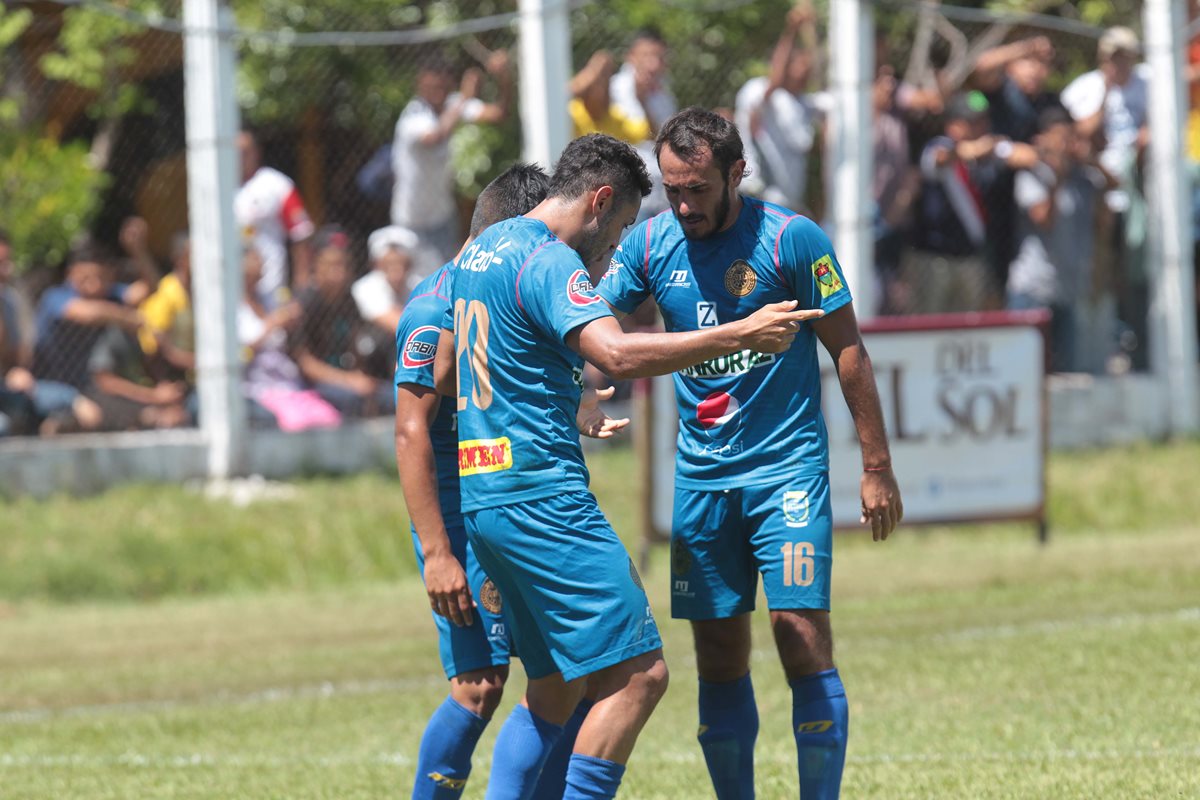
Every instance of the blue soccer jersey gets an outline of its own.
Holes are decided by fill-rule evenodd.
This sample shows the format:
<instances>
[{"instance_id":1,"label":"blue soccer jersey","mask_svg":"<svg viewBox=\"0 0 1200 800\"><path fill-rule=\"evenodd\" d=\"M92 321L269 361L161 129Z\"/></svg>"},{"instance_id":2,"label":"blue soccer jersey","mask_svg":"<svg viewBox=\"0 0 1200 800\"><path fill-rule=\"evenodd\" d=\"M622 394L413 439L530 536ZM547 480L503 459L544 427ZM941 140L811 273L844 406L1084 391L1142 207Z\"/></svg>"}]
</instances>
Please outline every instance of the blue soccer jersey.
<instances>
[{"instance_id":1,"label":"blue soccer jersey","mask_svg":"<svg viewBox=\"0 0 1200 800\"><path fill-rule=\"evenodd\" d=\"M394 384L410 383L434 389L434 366L442 321L450 304L447 285L453 270L453 263L448 263L414 287L400 320L396 334L397 359ZM461 526L461 522L454 398L443 397L430 430L437 472L440 509L447 528Z\"/></svg>"},{"instance_id":2,"label":"blue soccer jersey","mask_svg":"<svg viewBox=\"0 0 1200 800\"><path fill-rule=\"evenodd\" d=\"M622 243L596 291L617 309L628 313L652 295L661 309L668 332L688 331L744 318L766 304L796 299L802 309L823 309L827 314L852 300L829 239L813 221L775 205L745 197L737 222L726 231L702 240L688 240L670 210L639 224ZM810 325L803 324L788 352L767 355L745 350L694 365L674 374L680 422L676 486L693 489L751 486L791 475L814 475L828 470L827 434L821 411L821 387L815 335Z\"/></svg>"},{"instance_id":3,"label":"blue soccer jersey","mask_svg":"<svg viewBox=\"0 0 1200 800\"><path fill-rule=\"evenodd\" d=\"M455 332L458 385L458 465L464 513L587 489L588 479L575 422L582 385L583 359L563 342L568 332L612 312L595 292L586 269L576 252L554 236L543 222L518 217L489 227L460 258L451 283L452 310L441 323Z\"/></svg>"}]
</instances>

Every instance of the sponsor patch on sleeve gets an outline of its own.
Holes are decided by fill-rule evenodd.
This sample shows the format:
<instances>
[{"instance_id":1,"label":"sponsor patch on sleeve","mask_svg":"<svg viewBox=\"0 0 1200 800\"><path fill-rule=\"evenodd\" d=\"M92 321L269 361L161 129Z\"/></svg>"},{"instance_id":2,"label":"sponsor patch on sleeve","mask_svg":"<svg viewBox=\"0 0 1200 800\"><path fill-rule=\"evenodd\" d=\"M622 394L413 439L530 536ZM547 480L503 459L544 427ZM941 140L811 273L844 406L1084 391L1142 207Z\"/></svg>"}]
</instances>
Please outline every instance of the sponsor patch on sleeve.
<instances>
[{"instance_id":1,"label":"sponsor patch on sleeve","mask_svg":"<svg viewBox=\"0 0 1200 800\"><path fill-rule=\"evenodd\" d=\"M845 288L834 267L831 256L826 254L812 264L811 269L823 299Z\"/></svg>"},{"instance_id":2,"label":"sponsor patch on sleeve","mask_svg":"<svg viewBox=\"0 0 1200 800\"><path fill-rule=\"evenodd\" d=\"M589 275L586 270L578 269L570 277L567 288L568 297L571 303L578 306L586 306L599 302L603 299L596 294Z\"/></svg>"},{"instance_id":3,"label":"sponsor patch on sleeve","mask_svg":"<svg viewBox=\"0 0 1200 800\"><path fill-rule=\"evenodd\" d=\"M414 329L405 340L401 354L401 366L411 369L427 366L433 362L436 356L440 334L440 330L437 326L426 325Z\"/></svg>"},{"instance_id":4,"label":"sponsor patch on sleeve","mask_svg":"<svg viewBox=\"0 0 1200 800\"><path fill-rule=\"evenodd\" d=\"M507 470L513 466L511 443L509 437L501 437L496 439L486 439L468 440L458 443L459 475L464 476Z\"/></svg>"}]
</instances>

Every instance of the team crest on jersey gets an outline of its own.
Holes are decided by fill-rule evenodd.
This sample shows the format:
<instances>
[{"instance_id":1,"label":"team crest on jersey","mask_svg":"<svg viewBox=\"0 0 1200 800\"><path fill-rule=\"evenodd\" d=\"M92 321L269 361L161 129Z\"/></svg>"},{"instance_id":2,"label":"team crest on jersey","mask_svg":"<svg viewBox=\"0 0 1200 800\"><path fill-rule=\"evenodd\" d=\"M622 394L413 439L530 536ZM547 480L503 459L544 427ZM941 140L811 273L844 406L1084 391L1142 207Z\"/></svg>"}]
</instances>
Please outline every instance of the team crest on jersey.
<instances>
[{"instance_id":1,"label":"team crest on jersey","mask_svg":"<svg viewBox=\"0 0 1200 800\"><path fill-rule=\"evenodd\" d=\"M782 511L785 518L785 524L789 527L806 527L809 523L809 515L810 509L808 492L801 490L790 490L784 492L782 499Z\"/></svg>"},{"instance_id":2,"label":"team crest on jersey","mask_svg":"<svg viewBox=\"0 0 1200 800\"><path fill-rule=\"evenodd\" d=\"M578 269L573 273L568 282L567 293L572 304L579 306L586 306L599 302L603 299L594 293L594 287L586 270Z\"/></svg>"},{"instance_id":3,"label":"team crest on jersey","mask_svg":"<svg viewBox=\"0 0 1200 800\"><path fill-rule=\"evenodd\" d=\"M673 539L671 546L671 569L674 574L681 575L688 573L692 566L692 556L686 544L680 539Z\"/></svg>"},{"instance_id":4,"label":"team crest on jersey","mask_svg":"<svg viewBox=\"0 0 1200 800\"><path fill-rule=\"evenodd\" d=\"M844 288L843 284L833 266L831 256L826 254L812 264L811 269L820 291L822 298L826 298Z\"/></svg>"},{"instance_id":5,"label":"team crest on jersey","mask_svg":"<svg viewBox=\"0 0 1200 800\"><path fill-rule=\"evenodd\" d=\"M409 334L404 343L401 353L401 365L406 368L417 368L431 364L435 359L441 330L435 326L426 325L418 327Z\"/></svg>"},{"instance_id":6,"label":"team crest on jersey","mask_svg":"<svg viewBox=\"0 0 1200 800\"><path fill-rule=\"evenodd\" d=\"M750 294L756 287L758 279L756 274L750 265L745 260L737 259L726 271L724 281L725 288L730 294L736 297L744 297Z\"/></svg>"},{"instance_id":7,"label":"team crest on jersey","mask_svg":"<svg viewBox=\"0 0 1200 800\"><path fill-rule=\"evenodd\" d=\"M480 604L489 612L495 614L501 614L503 605L502 600L499 590L491 579L487 578L482 585L480 589Z\"/></svg>"}]
</instances>

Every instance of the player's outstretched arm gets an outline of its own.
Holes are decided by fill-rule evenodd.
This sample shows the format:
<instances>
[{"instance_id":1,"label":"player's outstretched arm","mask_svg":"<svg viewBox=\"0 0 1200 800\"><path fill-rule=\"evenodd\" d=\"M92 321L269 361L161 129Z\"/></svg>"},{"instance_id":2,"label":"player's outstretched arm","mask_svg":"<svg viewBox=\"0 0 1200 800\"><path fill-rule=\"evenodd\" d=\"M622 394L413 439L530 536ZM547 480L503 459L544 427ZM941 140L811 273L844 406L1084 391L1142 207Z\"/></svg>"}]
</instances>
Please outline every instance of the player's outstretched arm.
<instances>
[{"instance_id":1,"label":"player's outstretched arm","mask_svg":"<svg viewBox=\"0 0 1200 800\"><path fill-rule=\"evenodd\" d=\"M667 333L624 332L614 317L599 318L572 330L566 337L566 344L616 380L670 373L741 349L749 349L764 353L779 353L789 348L801 323L820 318L824 312L818 309L796 310L797 301L768 304L744 319L695 331Z\"/></svg>"},{"instance_id":2,"label":"player's outstretched arm","mask_svg":"<svg viewBox=\"0 0 1200 800\"><path fill-rule=\"evenodd\" d=\"M861 446L863 469L861 481L862 515L860 522L871 525L873 537L876 541L885 540L903 518L903 505L897 481L893 472L882 411L870 359L860 334L852 306L847 304L832 312L827 317L813 322L813 329L833 359L844 397L854 420Z\"/></svg>"},{"instance_id":3,"label":"player's outstretched arm","mask_svg":"<svg viewBox=\"0 0 1200 800\"><path fill-rule=\"evenodd\" d=\"M453 554L440 508L437 481L437 471L430 431L442 397L431 388L412 383L401 383L397 388L395 431L396 458L403 491L410 517L417 534L425 561L424 582L433 610L460 626L471 625L473 603L466 575L461 564Z\"/></svg>"}]
</instances>

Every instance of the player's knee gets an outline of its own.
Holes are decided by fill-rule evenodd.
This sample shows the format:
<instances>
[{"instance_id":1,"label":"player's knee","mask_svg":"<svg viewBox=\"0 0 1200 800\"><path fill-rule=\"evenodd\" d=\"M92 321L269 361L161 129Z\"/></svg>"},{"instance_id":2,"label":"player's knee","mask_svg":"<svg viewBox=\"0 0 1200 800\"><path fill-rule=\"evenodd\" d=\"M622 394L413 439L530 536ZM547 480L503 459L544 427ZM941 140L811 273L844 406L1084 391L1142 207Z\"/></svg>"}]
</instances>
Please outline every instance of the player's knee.
<instances>
[{"instance_id":1,"label":"player's knee","mask_svg":"<svg viewBox=\"0 0 1200 800\"><path fill-rule=\"evenodd\" d=\"M669 671L664 660L660 657L634 678L638 693L643 705L653 709L665 694L669 683Z\"/></svg>"},{"instance_id":2,"label":"player's knee","mask_svg":"<svg viewBox=\"0 0 1200 800\"><path fill-rule=\"evenodd\" d=\"M485 719L490 719L501 702L508 668L498 667L493 669L479 670L457 676L452 682L451 694L455 701L471 712Z\"/></svg>"}]
</instances>

